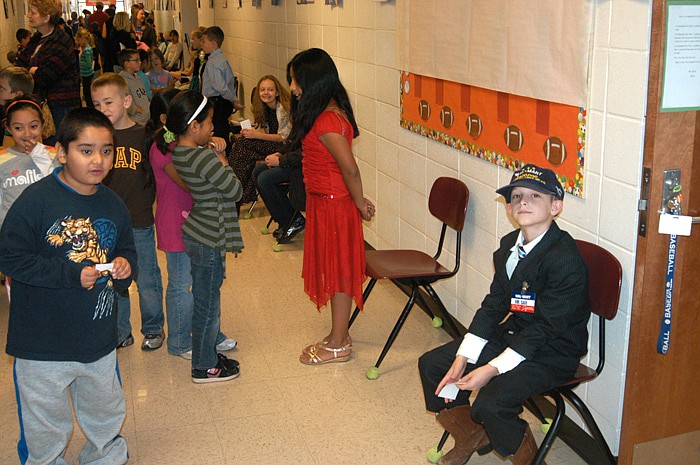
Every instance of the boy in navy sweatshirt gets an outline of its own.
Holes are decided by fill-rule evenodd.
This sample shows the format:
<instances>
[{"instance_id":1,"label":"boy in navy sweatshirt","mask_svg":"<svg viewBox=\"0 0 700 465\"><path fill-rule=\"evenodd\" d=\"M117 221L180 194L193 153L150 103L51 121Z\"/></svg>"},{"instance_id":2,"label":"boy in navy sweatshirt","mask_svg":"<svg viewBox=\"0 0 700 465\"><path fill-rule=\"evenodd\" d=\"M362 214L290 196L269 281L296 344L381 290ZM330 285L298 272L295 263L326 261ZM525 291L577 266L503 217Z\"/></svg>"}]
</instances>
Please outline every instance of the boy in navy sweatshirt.
<instances>
[{"instance_id":1,"label":"boy in navy sweatshirt","mask_svg":"<svg viewBox=\"0 0 700 465\"><path fill-rule=\"evenodd\" d=\"M10 209L0 231L0 270L13 277L13 298L11 302L6 352L15 357L14 376L20 422L20 438L18 449L21 463L53 463L64 454L73 426L72 402L75 417L88 440L81 453L81 463L125 463L127 459L127 441L119 434L125 415L125 403L116 360L117 329L113 286L129 287L132 271L136 266L136 255L128 210L117 194L100 184L111 168L114 154L113 127L107 117L94 109L81 108L72 111L63 120L57 135L57 157L63 166L25 190Z\"/></svg>"}]
</instances>

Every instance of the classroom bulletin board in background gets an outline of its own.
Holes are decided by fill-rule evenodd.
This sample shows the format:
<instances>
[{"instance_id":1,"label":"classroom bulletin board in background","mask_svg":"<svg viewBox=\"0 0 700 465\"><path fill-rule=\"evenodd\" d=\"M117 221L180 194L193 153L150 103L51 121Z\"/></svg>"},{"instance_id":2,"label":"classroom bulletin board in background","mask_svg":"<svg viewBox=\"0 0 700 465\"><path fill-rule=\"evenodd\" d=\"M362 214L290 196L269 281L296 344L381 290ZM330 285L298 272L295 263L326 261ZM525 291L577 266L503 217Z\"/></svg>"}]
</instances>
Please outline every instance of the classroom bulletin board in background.
<instances>
[{"instance_id":1,"label":"classroom bulletin board in background","mask_svg":"<svg viewBox=\"0 0 700 465\"><path fill-rule=\"evenodd\" d=\"M513 170L527 163L533 163L554 169L568 193L583 197L588 73L593 0L563 2L546 0L445 0L438 2L398 0L399 66L405 71L401 73L401 123L402 127L464 151L469 154Z\"/></svg>"}]
</instances>

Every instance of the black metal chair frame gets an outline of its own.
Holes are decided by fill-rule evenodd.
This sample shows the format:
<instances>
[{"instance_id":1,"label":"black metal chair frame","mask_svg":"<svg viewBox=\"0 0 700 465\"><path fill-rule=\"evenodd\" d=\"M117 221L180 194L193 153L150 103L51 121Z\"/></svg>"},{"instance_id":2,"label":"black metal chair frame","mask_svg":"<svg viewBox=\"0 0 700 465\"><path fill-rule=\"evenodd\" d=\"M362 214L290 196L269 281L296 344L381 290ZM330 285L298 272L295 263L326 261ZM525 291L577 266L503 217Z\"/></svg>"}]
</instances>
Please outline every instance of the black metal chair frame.
<instances>
[{"instance_id":1,"label":"black metal chair frame","mask_svg":"<svg viewBox=\"0 0 700 465\"><path fill-rule=\"evenodd\" d=\"M436 318L420 291L421 287L441 310L450 328L454 333L459 335L460 331L441 300L431 284L437 281L452 277L459 271L460 265L463 220L461 225L456 230L456 240L455 263L451 272L445 274L426 276L414 276L402 278L392 278L397 282L404 285L410 286L411 290L410 296L390 334L376 363L370 370L378 369L398 335L404 323L411 311L416 301L420 302L435 322ZM432 258L436 263L442 253L448 225L443 221L439 242L436 253ZM363 302L366 303L378 279L384 278L372 277L363 292ZM350 328L361 310L356 307L349 321ZM469 192L465 185L466 193L463 216L466 216ZM368 371L368 378L375 380L376 376L370 376ZM439 178L433 186L433 190L436 184L443 178Z\"/></svg>"}]
</instances>

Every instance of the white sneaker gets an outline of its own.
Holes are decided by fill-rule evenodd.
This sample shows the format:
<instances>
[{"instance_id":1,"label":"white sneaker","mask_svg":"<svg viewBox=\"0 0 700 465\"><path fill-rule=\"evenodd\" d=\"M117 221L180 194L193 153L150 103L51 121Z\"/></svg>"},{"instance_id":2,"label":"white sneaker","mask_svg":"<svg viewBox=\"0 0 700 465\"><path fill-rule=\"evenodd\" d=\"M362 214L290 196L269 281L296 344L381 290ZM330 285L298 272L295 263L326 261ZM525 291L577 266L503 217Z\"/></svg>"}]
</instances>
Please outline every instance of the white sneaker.
<instances>
[{"instance_id":1,"label":"white sneaker","mask_svg":"<svg viewBox=\"0 0 700 465\"><path fill-rule=\"evenodd\" d=\"M217 352L224 352L232 350L236 347L237 343L236 339L228 338L216 345Z\"/></svg>"},{"instance_id":2,"label":"white sneaker","mask_svg":"<svg viewBox=\"0 0 700 465\"><path fill-rule=\"evenodd\" d=\"M216 345L217 352L222 352L229 351L235 348L238 342L234 339L229 338ZM181 357L188 360L192 360L192 350L188 350L188 351L178 354Z\"/></svg>"}]
</instances>

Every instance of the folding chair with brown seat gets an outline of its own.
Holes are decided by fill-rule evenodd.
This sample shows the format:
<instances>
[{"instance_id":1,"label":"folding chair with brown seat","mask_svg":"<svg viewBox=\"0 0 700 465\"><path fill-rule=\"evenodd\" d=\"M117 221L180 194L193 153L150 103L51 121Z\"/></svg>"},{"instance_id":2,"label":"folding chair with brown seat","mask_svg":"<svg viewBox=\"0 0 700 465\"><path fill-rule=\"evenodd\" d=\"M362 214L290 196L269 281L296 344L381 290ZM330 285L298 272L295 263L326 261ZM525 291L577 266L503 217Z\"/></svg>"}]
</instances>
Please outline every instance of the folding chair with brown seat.
<instances>
[{"instance_id":1,"label":"folding chair with brown seat","mask_svg":"<svg viewBox=\"0 0 700 465\"><path fill-rule=\"evenodd\" d=\"M430 192L428 205L430 213L443 223L436 254L432 257L423 252L414 250L382 250L366 251L366 275L371 278L363 293L363 301L366 302L378 279L389 279L411 287L411 295L396 323L375 365L369 368L366 374L368 379L378 379L379 367L394 341L411 310L416 300L420 301L433 318L433 327L439 327L443 324L439 318L434 316L421 294L420 290L421 286L442 311L449 325L456 335L459 331L431 284L439 280L450 278L458 272L460 264L461 238L465 220L469 197L469 190L463 182L453 178L441 177L434 182ZM455 264L452 270L447 269L437 261L443 250L447 226L456 232ZM356 307L348 325L352 325L360 310Z\"/></svg>"},{"instance_id":2,"label":"folding chair with brown seat","mask_svg":"<svg viewBox=\"0 0 700 465\"><path fill-rule=\"evenodd\" d=\"M554 419L546 419L532 399L528 399L527 405L543 424L543 430L548 430L535 458L532 465L541 465L559 431L566 407L562 396L568 400L581 416L609 465L615 465L616 461L591 412L573 389L582 383L591 381L601 374L605 361L605 321L613 319L616 315L621 291L622 273L621 265L614 255L600 246L581 240L576 240L578 249L588 268L589 292L592 314L596 316L598 321L598 363L595 370L581 363L573 378L561 386L543 394L553 399L555 403L556 413ZM441 449L449 435L445 431L437 447L428 451L428 460L435 464L441 455Z\"/></svg>"},{"instance_id":3,"label":"folding chair with brown seat","mask_svg":"<svg viewBox=\"0 0 700 465\"><path fill-rule=\"evenodd\" d=\"M549 426L548 430L532 465L540 465L544 459L560 429L561 421L565 414L565 406L562 396L568 400L584 421L597 445L610 465L614 465L616 461L592 414L585 404L573 390L580 384L591 381L598 377L603 369L605 361L605 321L614 319L617 312L621 290L622 270L620 263L609 251L597 245L581 240L576 240L579 250L588 268L589 290L592 312L598 319L598 363L595 370L581 363L575 375L569 382L544 394L555 401L556 413L550 424L536 407L532 409L545 426ZM535 404L530 399L529 406Z\"/></svg>"}]
</instances>

